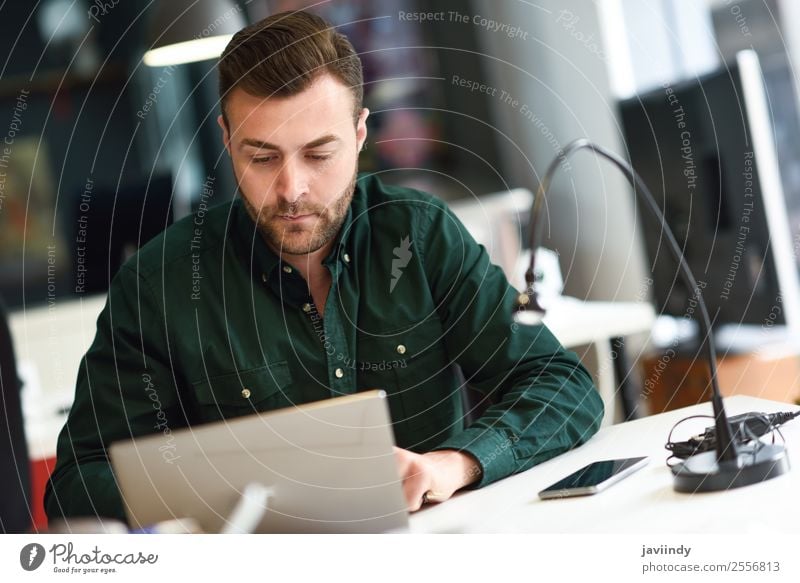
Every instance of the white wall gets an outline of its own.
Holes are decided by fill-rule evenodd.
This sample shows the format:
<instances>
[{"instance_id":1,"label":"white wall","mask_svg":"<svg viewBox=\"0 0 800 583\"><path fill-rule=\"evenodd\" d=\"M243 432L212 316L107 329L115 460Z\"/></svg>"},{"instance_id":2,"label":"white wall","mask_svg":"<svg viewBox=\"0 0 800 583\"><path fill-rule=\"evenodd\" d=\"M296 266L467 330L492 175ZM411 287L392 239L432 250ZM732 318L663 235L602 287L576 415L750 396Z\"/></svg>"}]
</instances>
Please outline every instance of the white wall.
<instances>
[{"instance_id":1,"label":"white wall","mask_svg":"<svg viewBox=\"0 0 800 583\"><path fill-rule=\"evenodd\" d=\"M527 38L514 38L486 29L479 31L487 63L487 82L499 89L492 101L499 131L508 135L502 146L509 183L535 190L540 176L560 148L573 139L584 137L624 155L622 135L616 116L616 100L611 90L607 51L602 36L597 4L590 0L572 0L565 2L542 0L538 2L476 0L472 3L473 13L518 26L527 32ZM580 152L572 161L573 172L569 176L562 174L554 184L549 201L549 235L547 244L560 252L566 294L598 300L628 300L641 298L647 274L640 228L635 219L632 193L623 177L606 164L602 165L588 153ZM501 91L505 91L518 101L516 106L503 101Z\"/></svg>"}]
</instances>

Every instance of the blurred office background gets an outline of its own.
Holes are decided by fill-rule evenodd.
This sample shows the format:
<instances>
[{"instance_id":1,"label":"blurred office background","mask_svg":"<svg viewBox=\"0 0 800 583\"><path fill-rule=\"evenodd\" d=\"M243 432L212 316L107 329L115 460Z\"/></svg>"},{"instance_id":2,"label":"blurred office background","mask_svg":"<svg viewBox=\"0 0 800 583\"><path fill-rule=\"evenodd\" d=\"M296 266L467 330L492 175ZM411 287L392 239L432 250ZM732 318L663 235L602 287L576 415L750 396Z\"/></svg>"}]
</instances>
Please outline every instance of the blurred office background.
<instances>
[{"instance_id":1,"label":"blurred office background","mask_svg":"<svg viewBox=\"0 0 800 583\"><path fill-rule=\"evenodd\" d=\"M145 64L144 53L165 41L214 39L278 11L306 8L321 14L349 37L363 60L370 133L360 170L380 173L384 181L424 189L450 202L465 217L479 217L469 226L516 283L521 278L528 230L524 189L533 192L557 151L575 138L585 137L631 160L653 191L704 290L718 333L722 389L793 402L800 395L798 363L800 220L800 134L798 86L800 55L800 5L792 0L460 0L42 0L36 3L5 2L0 10L0 295L11 310L31 458L47 462L33 469L33 488L41 488L51 467L55 436L70 402L78 359L93 335L92 322L117 267L149 239L202 204L224 203L235 197L235 184L215 119L219 112L214 58L178 64ZM647 215L620 174L586 153L579 153L553 184L542 228L565 294L584 300L651 304L659 317L640 322L604 350L613 363L575 348L599 376L612 363L624 407L612 416L616 421L707 399L707 374L696 358L697 340L690 290L683 288L663 247L663 229Z\"/></svg>"},{"instance_id":2,"label":"blurred office background","mask_svg":"<svg viewBox=\"0 0 800 583\"><path fill-rule=\"evenodd\" d=\"M362 171L381 171L385 180L424 188L450 201L521 187L535 190L539 177L558 149L576 137L585 137L627 155L626 134L620 116L620 102L664 85L694 79L732 63L738 50L752 48L765 60L784 60L791 84L797 79L790 66L799 49L797 7L786 1L609 0L529 3L518 1L395 0L314 2L299 0L204 1L209 7L206 28L181 32L189 39L254 21L278 10L310 7L348 34L364 60L367 106L373 111ZM153 68L142 63L142 55L159 33L175 33L180 24L158 20L160 1L45 0L33 5L17 2L3 5L0 86L9 164L0 214L0 291L11 306L32 305L73 295L103 291L116 264L145 240L196 207L205 186L213 185L213 203L232 198L235 188L215 120L218 110L214 60ZM548 204L546 244L558 251L567 294L583 298L633 300L650 298L648 255L631 192L619 175L584 155L574 161L569 185L558 183ZM85 238L91 250L79 281L76 274L76 240ZM444 19L418 23L402 13L444 13ZM473 92L454 81L456 77L487 86ZM786 192L795 211L792 233L797 233L797 192ZM81 224L82 209L89 209L91 221Z\"/></svg>"},{"instance_id":3,"label":"blurred office background","mask_svg":"<svg viewBox=\"0 0 800 583\"><path fill-rule=\"evenodd\" d=\"M318 12L350 37L365 64L365 103L372 111L367 149L361 157L361 170L379 172L385 181L422 188L449 201L481 203L483 196L519 187L535 191L541 174L562 146L582 136L630 158L651 185L699 280L712 286L705 293L718 323L798 327L797 273L800 238L800 156L796 62L800 53L800 20L796 3L783 0L571 0L567 2L378 0L374 1L238 0L135 1L45 0L34 5L17 2L2 6L3 67L0 72L4 143L0 164L0 294L12 309L43 305L103 292L120 264L148 239L198 207L202 194L209 205L235 197L235 184L216 122L218 107L215 58L180 64L145 64L143 54L160 43L222 36L277 11L305 8ZM545 245L557 253L565 294L587 300L652 301L658 312L682 319L692 294L676 280L675 266L664 254L661 228L639 210L631 189L615 170L582 153L553 187L543 223ZM744 199L739 168L763 125L778 161L778 182L768 154L756 156L757 208L753 234L739 238ZM760 118L739 77L737 54L744 49L756 52L767 97L767 121ZM491 238L495 258L523 254L528 234L525 213L516 213L496 229L510 231ZM682 159L678 121L691 124L689 161ZM669 96L689 117L676 119ZM502 261L513 272L514 261Z\"/></svg>"}]
</instances>

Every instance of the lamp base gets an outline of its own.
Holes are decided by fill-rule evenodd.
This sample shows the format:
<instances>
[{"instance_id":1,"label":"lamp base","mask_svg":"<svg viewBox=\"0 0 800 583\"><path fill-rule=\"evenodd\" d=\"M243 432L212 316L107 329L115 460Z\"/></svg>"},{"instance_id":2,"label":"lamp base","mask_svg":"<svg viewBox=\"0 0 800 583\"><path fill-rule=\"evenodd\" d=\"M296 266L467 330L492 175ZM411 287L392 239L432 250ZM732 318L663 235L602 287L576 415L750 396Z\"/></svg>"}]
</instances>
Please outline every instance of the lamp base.
<instances>
[{"instance_id":1,"label":"lamp base","mask_svg":"<svg viewBox=\"0 0 800 583\"><path fill-rule=\"evenodd\" d=\"M718 491L736 488L762 482L787 473L791 469L784 445L777 444L763 444L738 446L738 459L730 462L717 462L717 451L710 451L692 456L672 467L674 478L674 490L689 493Z\"/></svg>"}]
</instances>

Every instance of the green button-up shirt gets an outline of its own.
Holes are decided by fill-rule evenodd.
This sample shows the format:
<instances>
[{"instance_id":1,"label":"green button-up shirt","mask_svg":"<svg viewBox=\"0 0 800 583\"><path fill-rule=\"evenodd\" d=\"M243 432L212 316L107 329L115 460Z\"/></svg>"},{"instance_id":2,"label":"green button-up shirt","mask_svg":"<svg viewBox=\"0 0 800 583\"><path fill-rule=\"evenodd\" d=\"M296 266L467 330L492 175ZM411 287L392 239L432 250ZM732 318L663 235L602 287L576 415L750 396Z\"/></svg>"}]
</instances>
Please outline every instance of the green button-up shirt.
<instances>
[{"instance_id":1,"label":"green button-up shirt","mask_svg":"<svg viewBox=\"0 0 800 583\"><path fill-rule=\"evenodd\" d=\"M564 350L546 326L525 327L512 324L515 290L442 201L420 191L383 185L376 176L360 175L344 224L325 263L333 278L323 317L317 312L303 277L268 248L240 200L197 212L171 226L123 266L111 284L106 305L98 320L96 337L80 365L74 404L58 442L58 461L44 497L48 516L100 515L124 519L123 507L105 449L115 441L162 431L168 449L170 433L177 428L281 408L375 388L386 390L397 446L418 452L450 448L470 453L483 468L478 487L531 467L585 441L598 429L603 413L602 401L575 354ZM465 428L462 382L454 365L459 365L468 384L492 403L477 420Z\"/></svg>"}]
</instances>

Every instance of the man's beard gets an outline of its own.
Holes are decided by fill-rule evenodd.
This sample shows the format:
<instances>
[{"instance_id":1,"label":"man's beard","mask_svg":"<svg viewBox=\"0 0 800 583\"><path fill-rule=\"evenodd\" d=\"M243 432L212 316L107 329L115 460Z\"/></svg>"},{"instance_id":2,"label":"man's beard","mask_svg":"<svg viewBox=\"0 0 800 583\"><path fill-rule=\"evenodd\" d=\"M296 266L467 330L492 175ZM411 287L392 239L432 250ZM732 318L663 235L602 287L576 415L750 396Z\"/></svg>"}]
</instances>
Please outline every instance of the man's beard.
<instances>
[{"instance_id":1,"label":"man's beard","mask_svg":"<svg viewBox=\"0 0 800 583\"><path fill-rule=\"evenodd\" d=\"M314 252L322 248L336 236L344 222L348 208L352 200L356 184L357 172L356 168L349 184L342 193L327 206L308 204L302 198L294 203L281 203L275 208L264 207L259 211L242 195L243 203L251 218L255 222L262 237L272 248L281 254L302 255ZM309 225L295 225L280 218L280 215L298 216L307 214L316 214L315 220Z\"/></svg>"}]
</instances>

